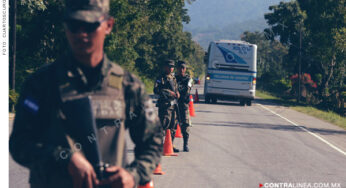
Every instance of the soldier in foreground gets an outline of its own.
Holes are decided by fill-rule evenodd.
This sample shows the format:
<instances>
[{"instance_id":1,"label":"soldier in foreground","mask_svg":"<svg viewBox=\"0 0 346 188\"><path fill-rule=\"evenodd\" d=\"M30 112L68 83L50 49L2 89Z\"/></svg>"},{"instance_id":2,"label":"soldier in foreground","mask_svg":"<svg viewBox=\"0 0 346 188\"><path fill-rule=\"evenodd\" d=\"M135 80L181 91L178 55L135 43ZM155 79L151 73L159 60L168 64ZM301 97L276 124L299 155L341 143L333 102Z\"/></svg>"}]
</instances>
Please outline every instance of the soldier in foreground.
<instances>
[{"instance_id":1,"label":"soldier in foreground","mask_svg":"<svg viewBox=\"0 0 346 188\"><path fill-rule=\"evenodd\" d=\"M122 187L131 188L138 184L145 184L150 181L152 172L159 162L162 151L162 130L151 101L145 92L144 85L133 75L110 61L104 53L103 47L105 38L112 30L114 19L108 15L109 9L109 0L67 0L64 24L70 50L55 62L43 67L28 78L24 84L16 110L13 132L10 137L10 152L14 160L30 170L30 183L32 188L78 188L85 187L89 188L102 186L107 187ZM131 164L126 163L125 129L129 129L131 138L135 144L135 159Z\"/></svg>"},{"instance_id":2,"label":"soldier in foreground","mask_svg":"<svg viewBox=\"0 0 346 188\"><path fill-rule=\"evenodd\" d=\"M188 142L189 138L190 114L189 116L189 98L192 85L193 81L187 73L186 75L186 62L182 61L178 61L177 71L176 78L178 85L180 96L179 100L178 100L181 123L181 129L183 137L183 151L185 152L189 152Z\"/></svg>"},{"instance_id":3,"label":"soldier in foreground","mask_svg":"<svg viewBox=\"0 0 346 188\"><path fill-rule=\"evenodd\" d=\"M172 142L174 141L177 119L176 107L175 103L177 103L177 99L179 99L180 95L178 91L178 86L173 72L174 70L175 62L172 60L166 60L164 67L164 71L161 76L157 77L154 89L154 94L159 95L158 104L159 117L164 131L163 135L165 135L165 131L170 128L172 138ZM179 152L179 150L174 147L174 152Z\"/></svg>"}]
</instances>

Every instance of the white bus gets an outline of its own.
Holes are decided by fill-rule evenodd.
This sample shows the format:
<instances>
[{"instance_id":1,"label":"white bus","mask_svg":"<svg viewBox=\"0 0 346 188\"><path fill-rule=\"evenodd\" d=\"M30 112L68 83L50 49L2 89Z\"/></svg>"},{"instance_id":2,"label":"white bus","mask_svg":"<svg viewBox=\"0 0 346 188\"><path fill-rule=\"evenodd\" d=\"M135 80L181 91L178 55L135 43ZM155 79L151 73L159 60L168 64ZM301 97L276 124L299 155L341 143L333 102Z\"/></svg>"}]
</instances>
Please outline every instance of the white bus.
<instances>
[{"instance_id":1,"label":"white bus","mask_svg":"<svg viewBox=\"0 0 346 188\"><path fill-rule=\"evenodd\" d=\"M206 103L216 103L218 99L223 100L239 100L241 105L251 105L252 101L255 97L256 79L257 67L256 69L257 49L257 45L252 44L242 41L228 40L212 41L208 49L208 60L207 71L204 88L205 99Z\"/></svg>"}]
</instances>

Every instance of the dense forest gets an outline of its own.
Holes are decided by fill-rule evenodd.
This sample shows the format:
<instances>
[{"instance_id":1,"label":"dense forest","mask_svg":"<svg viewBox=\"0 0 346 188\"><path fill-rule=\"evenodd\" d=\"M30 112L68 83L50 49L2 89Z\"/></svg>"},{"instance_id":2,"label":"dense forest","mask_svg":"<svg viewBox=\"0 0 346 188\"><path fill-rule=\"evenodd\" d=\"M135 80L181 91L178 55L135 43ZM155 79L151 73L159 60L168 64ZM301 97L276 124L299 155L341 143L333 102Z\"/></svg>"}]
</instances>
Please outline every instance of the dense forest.
<instances>
[{"instance_id":1,"label":"dense forest","mask_svg":"<svg viewBox=\"0 0 346 188\"><path fill-rule=\"evenodd\" d=\"M346 97L345 77L346 19L346 15L345 0L331 1L333 0L295 0L297 1L284 2L269 7L270 13L265 14L265 18L270 27L266 28L263 32L245 32L241 39L258 45L258 87L265 90L275 93L281 97L289 99L298 97L299 89L301 94L301 101L307 104L314 105L326 110L333 110L345 116L344 104ZM301 87L299 87L299 76L301 81Z\"/></svg>"},{"instance_id":2,"label":"dense forest","mask_svg":"<svg viewBox=\"0 0 346 188\"><path fill-rule=\"evenodd\" d=\"M185 0L152 0L148 1L140 0L111 0L110 15L115 18L115 25L112 34L106 39L105 46L105 50L110 59L138 75L146 85L148 89L152 88L154 78L160 73L160 67L164 59L183 60L187 61L189 65L189 70L194 76L198 76L204 73L203 59L204 57L204 51L197 43L193 41L190 32L183 32L183 22L187 24L190 20L185 7ZM67 43L62 22L63 22L64 1L58 0L23 0L17 1L17 22L16 29L17 33L16 68L16 91L20 91L21 86L25 78L44 64L53 62L63 53L67 50ZM10 106L16 101L17 94L14 90L10 90ZM186 3L191 3L194 1L187 1Z\"/></svg>"}]
</instances>

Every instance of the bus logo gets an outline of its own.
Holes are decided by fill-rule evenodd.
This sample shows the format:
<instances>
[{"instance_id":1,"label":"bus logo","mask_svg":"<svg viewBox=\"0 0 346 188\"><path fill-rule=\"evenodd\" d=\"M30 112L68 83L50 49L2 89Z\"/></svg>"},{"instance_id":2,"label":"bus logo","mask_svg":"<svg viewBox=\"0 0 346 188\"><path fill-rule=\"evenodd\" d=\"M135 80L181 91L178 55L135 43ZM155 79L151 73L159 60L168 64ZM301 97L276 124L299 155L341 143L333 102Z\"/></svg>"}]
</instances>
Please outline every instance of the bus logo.
<instances>
[{"instance_id":1,"label":"bus logo","mask_svg":"<svg viewBox=\"0 0 346 188\"><path fill-rule=\"evenodd\" d=\"M219 45L217 45L217 46L222 53L224 57L225 61L225 62L229 63L242 64L247 64L244 60L233 52L228 49L223 47Z\"/></svg>"}]
</instances>

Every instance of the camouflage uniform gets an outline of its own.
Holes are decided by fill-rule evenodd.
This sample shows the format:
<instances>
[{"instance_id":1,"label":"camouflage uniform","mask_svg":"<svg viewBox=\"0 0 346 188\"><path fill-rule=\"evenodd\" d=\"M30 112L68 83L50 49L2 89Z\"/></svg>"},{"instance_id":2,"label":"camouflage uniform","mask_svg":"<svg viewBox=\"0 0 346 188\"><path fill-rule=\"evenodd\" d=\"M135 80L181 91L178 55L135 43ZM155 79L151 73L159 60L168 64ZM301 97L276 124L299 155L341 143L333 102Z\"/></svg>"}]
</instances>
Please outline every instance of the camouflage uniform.
<instances>
[{"instance_id":1,"label":"camouflage uniform","mask_svg":"<svg viewBox=\"0 0 346 188\"><path fill-rule=\"evenodd\" d=\"M192 80L189 75L186 74L183 76L176 74L176 78L180 95L180 97L178 101L179 107L180 118L182 122L180 122L181 124L181 129L183 137L184 145L184 151L185 151L188 145L189 134L190 130L189 129L190 123L189 102L189 98L192 85ZM185 62L179 61L177 66L186 66Z\"/></svg>"},{"instance_id":2,"label":"camouflage uniform","mask_svg":"<svg viewBox=\"0 0 346 188\"><path fill-rule=\"evenodd\" d=\"M170 94L170 91L175 92L179 91L178 90L178 86L175 78L173 73L169 74L163 74L156 79L156 82L154 88L154 93L159 96L158 102L157 103L159 114L159 116L162 126L164 132L163 135L165 134L165 130L170 129L173 142L176 128L177 120L177 116L175 107L173 103L176 98Z\"/></svg>"},{"instance_id":3,"label":"camouflage uniform","mask_svg":"<svg viewBox=\"0 0 346 188\"><path fill-rule=\"evenodd\" d=\"M121 165L134 176L136 182L143 184L151 180L151 173L159 162L162 151L162 144L161 127L158 119L154 112L153 104L146 94L143 84L132 74L124 70L119 66L110 62L105 55L99 74L103 79L94 85L90 85L80 67L78 67L71 56L66 56L56 62L42 68L31 76L26 82L22 91L17 107L13 130L10 140L10 151L15 161L30 169L30 182L33 187L72 187L72 182L67 171L68 158L77 146L69 143L65 133L65 118L61 108L65 100L69 100L75 97L88 95L101 98L92 102L97 104L112 103L117 105L110 106L105 105L96 107L101 111L109 111L108 114L96 114L99 137L99 142L106 146L101 152L104 156L104 161L110 165L115 165L117 161L115 152L121 152L126 160L126 147L119 151L116 145L122 126L129 129L131 137L135 144L135 159L129 166L124 159ZM106 115L114 116L110 118L102 117ZM109 110L115 111L113 115Z\"/></svg>"},{"instance_id":4,"label":"camouflage uniform","mask_svg":"<svg viewBox=\"0 0 346 188\"><path fill-rule=\"evenodd\" d=\"M71 178L67 167L73 152L79 151L85 154L86 149L76 141L74 135L70 132L71 128L69 124L70 117L76 114L66 113L64 107L68 102L87 97L91 99L92 111L96 120L97 143L100 149L102 162L111 166L121 166L133 175L136 184L144 184L150 181L152 172L160 160L162 149L162 130L159 120L154 112L154 107L150 99L145 92L144 86L139 79L112 62L104 55L102 62L95 68L85 67L76 61L70 51L55 62L41 68L27 79L23 87L16 109L16 114L9 145L10 152L14 160L30 170L30 183L32 188L50 188L73 187ZM129 129L131 138L135 144L135 160L128 165L126 160L125 129ZM92 3L107 2L100 0L89 2Z\"/></svg>"}]
</instances>

